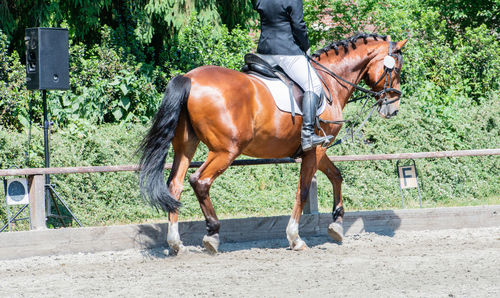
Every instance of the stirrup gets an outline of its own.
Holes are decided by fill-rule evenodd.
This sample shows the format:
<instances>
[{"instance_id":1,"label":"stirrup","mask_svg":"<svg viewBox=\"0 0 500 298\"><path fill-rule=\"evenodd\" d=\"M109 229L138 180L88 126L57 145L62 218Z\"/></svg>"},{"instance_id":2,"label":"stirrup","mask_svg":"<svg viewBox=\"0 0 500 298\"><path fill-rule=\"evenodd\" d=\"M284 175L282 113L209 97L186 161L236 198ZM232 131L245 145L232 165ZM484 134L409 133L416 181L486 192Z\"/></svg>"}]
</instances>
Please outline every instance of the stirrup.
<instances>
[{"instance_id":1,"label":"stirrup","mask_svg":"<svg viewBox=\"0 0 500 298\"><path fill-rule=\"evenodd\" d=\"M322 144L321 146L324 148L327 148L330 143L333 139L334 137L330 135L327 135L326 134L325 139Z\"/></svg>"},{"instance_id":2,"label":"stirrup","mask_svg":"<svg viewBox=\"0 0 500 298\"><path fill-rule=\"evenodd\" d=\"M314 147L311 141L311 143L307 145L307 147L304 146L304 142L301 142L301 147L303 152L306 152L312 150L315 146Z\"/></svg>"},{"instance_id":3,"label":"stirrup","mask_svg":"<svg viewBox=\"0 0 500 298\"><path fill-rule=\"evenodd\" d=\"M303 151L306 152L318 146L326 147L330 142L333 137L334 136L318 136L314 134L314 135L304 138L308 141L304 142L304 139L301 139L301 146ZM314 138L316 138L316 141L314 141Z\"/></svg>"}]
</instances>

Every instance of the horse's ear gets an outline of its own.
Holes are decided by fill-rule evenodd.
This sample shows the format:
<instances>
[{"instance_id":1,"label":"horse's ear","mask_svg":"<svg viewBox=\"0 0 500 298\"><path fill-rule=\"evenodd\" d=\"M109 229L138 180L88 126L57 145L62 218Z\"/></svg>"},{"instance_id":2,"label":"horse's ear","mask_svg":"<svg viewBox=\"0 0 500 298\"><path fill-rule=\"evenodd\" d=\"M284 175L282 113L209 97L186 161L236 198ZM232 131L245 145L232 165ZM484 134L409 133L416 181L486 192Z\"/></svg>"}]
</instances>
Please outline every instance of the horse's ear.
<instances>
[{"instance_id":1,"label":"horse's ear","mask_svg":"<svg viewBox=\"0 0 500 298\"><path fill-rule=\"evenodd\" d=\"M397 42L394 51L400 51L408 41L408 39L405 39L405 40Z\"/></svg>"}]
</instances>

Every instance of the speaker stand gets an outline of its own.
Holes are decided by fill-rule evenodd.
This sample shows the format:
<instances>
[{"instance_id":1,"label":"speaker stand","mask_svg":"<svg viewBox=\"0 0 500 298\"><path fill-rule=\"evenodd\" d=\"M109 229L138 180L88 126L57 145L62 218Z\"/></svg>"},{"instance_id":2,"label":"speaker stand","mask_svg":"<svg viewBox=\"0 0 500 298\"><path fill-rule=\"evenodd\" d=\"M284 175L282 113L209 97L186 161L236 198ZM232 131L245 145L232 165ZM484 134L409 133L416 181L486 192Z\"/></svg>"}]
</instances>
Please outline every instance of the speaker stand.
<instances>
[{"instance_id":1,"label":"speaker stand","mask_svg":"<svg viewBox=\"0 0 500 298\"><path fill-rule=\"evenodd\" d=\"M55 185L50 184L50 175L46 173L45 178L45 192L46 212L47 218L58 218L63 227L67 227L62 219L69 218L73 218L79 225L81 227L83 226L76 216L72 212L68 206L54 188ZM50 157L49 134L49 128L50 124L48 120L47 103L47 90L42 90L43 106L43 119L44 141L44 146L45 168L50 168ZM63 216L60 211L58 204L57 205L58 201L64 206L71 216ZM52 203L56 210L57 214L52 214Z\"/></svg>"}]
</instances>

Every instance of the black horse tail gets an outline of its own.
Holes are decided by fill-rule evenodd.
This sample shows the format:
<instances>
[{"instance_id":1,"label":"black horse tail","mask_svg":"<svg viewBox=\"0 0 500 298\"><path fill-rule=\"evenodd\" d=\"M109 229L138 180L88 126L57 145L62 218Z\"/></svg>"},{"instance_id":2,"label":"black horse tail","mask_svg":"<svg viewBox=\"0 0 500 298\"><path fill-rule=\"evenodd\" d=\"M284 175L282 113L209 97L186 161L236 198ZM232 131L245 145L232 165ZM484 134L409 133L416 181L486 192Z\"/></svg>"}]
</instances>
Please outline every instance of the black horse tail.
<instances>
[{"instance_id":1,"label":"black horse tail","mask_svg":"<svg viewBox=\"0 0 500 298\"><path fill-rule=\"evenodd\" d=\"M138 152L142 152L142 156L139 163L140 169L139 182L142 195L148 198L152 206L167 212L175 212L182 205L179 201L175 199L169 191L164 179L164 167L170 144L174 136L180 113L185 104L190 92L191 86L191 82L190 78L183 76L175 76L168 84L165 91L163 100L150 128L139 147Z\"/></svg>"}]
</instances>

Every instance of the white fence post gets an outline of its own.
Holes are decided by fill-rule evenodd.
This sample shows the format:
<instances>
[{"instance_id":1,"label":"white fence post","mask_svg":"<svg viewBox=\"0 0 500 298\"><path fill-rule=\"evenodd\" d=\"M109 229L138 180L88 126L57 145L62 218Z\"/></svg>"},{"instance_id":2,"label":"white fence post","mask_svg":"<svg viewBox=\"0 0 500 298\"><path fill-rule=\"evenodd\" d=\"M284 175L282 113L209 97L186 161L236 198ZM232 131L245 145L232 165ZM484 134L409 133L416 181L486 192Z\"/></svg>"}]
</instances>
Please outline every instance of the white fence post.
<instances>
[{"instance_id":1,"label":"white fence post","mask_svg":"<svg viewBox=\"0 0 500 298\"><path fill-rule=\"evenodd\" d=\"M40 230L47 229L46 222L45 197L45 182L44 175L30 175L28 181L29 179L30 189L29 194L30 206L31 228L33 230Z\"/></svg>"}]
</instances>

